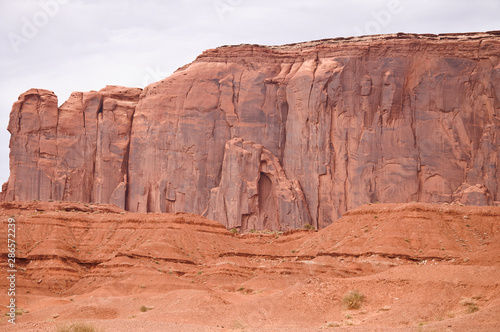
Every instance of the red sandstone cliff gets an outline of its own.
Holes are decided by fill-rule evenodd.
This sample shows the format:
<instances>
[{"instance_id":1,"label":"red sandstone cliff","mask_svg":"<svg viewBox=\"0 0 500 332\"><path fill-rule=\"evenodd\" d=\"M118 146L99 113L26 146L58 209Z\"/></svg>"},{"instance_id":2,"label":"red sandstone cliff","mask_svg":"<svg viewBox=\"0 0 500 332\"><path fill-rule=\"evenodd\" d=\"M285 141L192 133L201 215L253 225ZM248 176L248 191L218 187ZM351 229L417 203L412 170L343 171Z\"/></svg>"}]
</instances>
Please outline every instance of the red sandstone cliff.
<instances>
[{"instance_id":1,"label":"red sandstone cliff","mask_svg":"<svg viewBox=\"0 0 500 332\"><path fill-rule=\"evenodd\" d=\"M189 212L206 215L230 227L284 229L304 226L307 222L322 229L347 210L368 202L461 202L465 204L487 205L500 200L500 177L497 173L500 157L500 33L492 32L460 35L409 35L403 34L327 40L273 47L251 45L229 46L207 51L166 79L150 85L143 90L110 86L98 92L75 93L58 109L55 94L45 90L28 90L13 106L9 127L11 135L10 179L3 187L3 200L64 200L111 203L138 212Z\"/></svg>"},{"instance_id":2,"label":"red sandstone cliff","mask_svg":"<svg viewBox=\"0 0 500 332\"><path fill-rule=\"evenodd\" d=\"M98 92L93 91L85 93L75 92L61 107L57 108L57 98L52 91L32 89L22 94L12 108L8 129L11 134L10 149L10 177L8 183L4 184L2 192L3 200L30 200L34 199L97 202L104 201L124 207L130 134L134 112L141 90L137 89L108 86Z\"/></svg>"}]
</instances>

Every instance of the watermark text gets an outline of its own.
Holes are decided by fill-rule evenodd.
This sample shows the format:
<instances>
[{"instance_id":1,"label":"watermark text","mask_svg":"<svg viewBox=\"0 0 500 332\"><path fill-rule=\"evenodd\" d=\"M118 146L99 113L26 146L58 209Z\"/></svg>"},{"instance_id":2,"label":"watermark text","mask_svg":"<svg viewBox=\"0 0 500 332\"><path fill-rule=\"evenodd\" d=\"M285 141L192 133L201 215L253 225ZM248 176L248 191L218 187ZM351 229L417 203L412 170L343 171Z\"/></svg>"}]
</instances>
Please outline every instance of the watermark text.
<instances>
[{"instance_id":1,"label":"watermark text","mask_svg":"<svg viewBox=\"0 0 500 332\"><path fill-rule=\"evenodd\" d=\"M382 9L378 11L371 11L370 13L373 19L369 21L361 28L357 26L354 28L356 35L369 35L380 34L383 28L387 27L391 23L393 16L401 13L404 9L400 1L401 0L389 0L386 9Z\"/></svg>"},{"instance_id":2,"label":"watermark text","mask_svg":"<svg viewBox=\"0 0 500 332\"><path fill-rule=\"evenodd\" d=\"M14 52L18 53L22 45L28 44L30 40L36 37L40 30L48 24L51 18L55 17L60 12L60 5L68 3L68 0L38 0L39 9L29 18L24 15L21 19L23 24L19 33L10 31L7 36L11 46Z\"/></svg>"},{"instance_id":3,"label":"watermark text","mask_svg":"<svg viewBox=\"0 0 500 332\"><path fill-rule=\"evenodd\" d=\"M243 2L243 0L214 0L213 3L213 7L221 20L224 20L227 13L234 11L236 7L240 6Z\"/></svg>"},{"instance_id":4,"label":"watermark text","mask_svg":"<svg viewBox=\"0 0 500 332\"><path fill-rule=\"evenodd\" d=\"M15 325L16 315L16 275L17 271L16 266L16 222L14 218L9 218L7 225L8 229L7 236L7 253L8 258L7 271L8 287L7 294L9 298L9 303L7 306L8 311L7 316L9 317L8 322Z\"/></svg>"}]
</instances>

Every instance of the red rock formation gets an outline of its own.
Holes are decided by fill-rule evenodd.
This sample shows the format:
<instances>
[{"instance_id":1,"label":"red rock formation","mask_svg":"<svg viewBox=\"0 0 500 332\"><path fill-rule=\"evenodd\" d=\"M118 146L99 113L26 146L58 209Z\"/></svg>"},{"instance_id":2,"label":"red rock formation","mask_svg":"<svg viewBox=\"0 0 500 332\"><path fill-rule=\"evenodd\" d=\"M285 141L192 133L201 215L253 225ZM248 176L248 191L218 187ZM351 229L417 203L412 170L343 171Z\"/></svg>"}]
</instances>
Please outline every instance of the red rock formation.
<instances>
[{"instance_id":1,"label":"red rock formation","mask_svg":"<svg viewBox=\"0 0 500 332\"><path fill-rule=\"evenodd\" d=\"M60 200L90 202L102 202L112 203L120 207L124 207L129 142L132 119L136 103L142 90L138 89L109 86L98 92L94 91L85 93L77 92L73 93L68 100L58 108L57 98L52 91L32 89L21 95L13 106L8 129L11 134L10 151L10 164L11 174L8 183L3 185L3 200Z\"/></svg>"},{"instance_id":2,"label":"red rock formation","mask_svg":"<svg viewBox=\"0 0 500 332\"><path fill-rule=\"evenodd\" d=\"M312 221L307 208L307 203L297 180L291 181L287 179L278 159L261 145L250 142L237 138L226 143L222 168L222 176L219 186L211 190L210 202L206 214L210 219L219 221L229 228L240 228L245 230L262 228L272 230L278 230L300 228Z\"/></svg>"},{"instance_id":3,"label":"red rock formation","mask_svg":"<svg viewBox=\"0 0 500 332\"><path fill-rule=\"evenodd\" d=\"M55 199L110 202L132 211L205 213L230 227L253 228L280 228L299 227L310 221L315 226L323 228L349 209L370 202L454 202L490 204L500 199L500 177L496 174L500 159L500 34L493 32L455 35L409 35L403 34L327 40L273 47L251 45L229 46L207 51L166 79L146 87L139 97L140 90L111 88L95 92L75 94L57 111L55 95L45 91L29 90L14 106L11 116L11 176L3 194L6 200ZM224 147L235 146L235 138L244 140L247 152ZM262 160L270 160L275 173L263 171ZM267 225L263 213L272 217Z\"/></svg>"}]
</instances>

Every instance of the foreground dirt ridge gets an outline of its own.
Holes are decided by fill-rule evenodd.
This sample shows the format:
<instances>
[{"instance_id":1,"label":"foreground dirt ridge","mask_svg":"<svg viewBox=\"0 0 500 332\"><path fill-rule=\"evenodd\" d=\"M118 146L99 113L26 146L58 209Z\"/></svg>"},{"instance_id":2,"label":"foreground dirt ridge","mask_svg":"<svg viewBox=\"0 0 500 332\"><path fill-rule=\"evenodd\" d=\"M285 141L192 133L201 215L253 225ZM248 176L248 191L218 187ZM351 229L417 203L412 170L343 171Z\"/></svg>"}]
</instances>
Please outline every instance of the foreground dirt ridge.
<instances>
[{"instance_id":1,"label":"foreground dirt ridge","mask_svg":"<svg viewBox=\"0 0 500 332\"><path fill-rule=\"evenodd\" d=\"M201 214L220 222L228 228L287 230L308 225L323 229L348 210L370 202L399 202L460 203L470 205L491 205L500 200L500 178L497 173L500 157L500 34L496 32L440 35L398 34L324 40L280 46L239 45L208 50L169 77L141 89L109 86L99 91L75 92L59 108L57 97L49 90L32 89L22 94L13 106L8 129L11 134L10 179L3 187L1 198L5 201L34 199L110 203L132 212L185 212Z\"/></svg>"},{"instance_id":2,"label":"foreground dirt ridge","mask_svg":"<svg viewBox=\"0 0 500 332\"><path fill-rule=\"evenodd\" d=\"M494 331L500 329L500 207L471 207L415 203L403 204L371 204L349 211L338 221L321 231L260 232L233 234L220 224L194 214L142 214L126 212L112 205L59 202L8 202L0 204L0 216L15 218L17 227L18 303L19 316L16 331L54 331L56 326L75 321L88 321L109 331L208 331L238 330L253 331L313 331L328 328L369 331L431 330L450 331ZM342 304L344 294L356 289L365 296L360 309L351 311ZM6 269L7 246L3 237L0 242L1 268ZM0 301L8 300L6 294L0 294ZM0 323L4 328L8 324L4 318ZM8 282L1 278L0 287Z\"/></svg>"}]
</instances>

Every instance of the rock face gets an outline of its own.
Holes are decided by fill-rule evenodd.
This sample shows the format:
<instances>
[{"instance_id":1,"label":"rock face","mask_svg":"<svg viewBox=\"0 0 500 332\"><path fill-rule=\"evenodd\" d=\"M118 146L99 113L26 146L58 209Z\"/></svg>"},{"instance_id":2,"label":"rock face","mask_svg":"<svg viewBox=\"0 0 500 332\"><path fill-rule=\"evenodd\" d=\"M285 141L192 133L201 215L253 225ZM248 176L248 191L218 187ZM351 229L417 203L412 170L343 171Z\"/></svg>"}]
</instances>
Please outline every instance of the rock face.
<instances>
[{"instance_id":1,"label":"rock face","mask_svg":"<svg viewBox=\"0 0 500 332\"><path fill-rule=\"evenodd\" d=\"M146 212L190 212L209 216L229 227L286 229L311 224L319 229L327 226L346 211L367 202L454 202L487 205L500 200L500 176L496 174L500 161L500 33L492 32L458 35L411 35L403 34L327 40L273 47L251 45L227 46L207 51L166 79L148 86L144 90L108 87L98 92L76 93L58 109L56 96L46 90L29 90L14 105L9 126L11 134L11 176L2 193L4 200L49 199L112 203L131 211Z\"/></svg>"},{"instance_id":2,"label":"rock face","mask_svg":"<svg viewBox=\"0 0 500 332\"><path fill-rule=\"evenodd\" d=\"M3 200L57 200L91 202L108 202L124 208L128 167L128 154L133 114L140 94L143 90L109 86L98 92L74 92L63 105L58 108L56 96L51 91L32 89L22 94L12 108L8 130L11 134L10 149L10 167L11 173L8 183L3 186Z\"/></svg>"},{"instance_id":3,"label":"rock face","mask_svg":"<svg viewBox=\"0 0 500 332\"><path fill-rule=\"evenodd\" d=\"M240 228L245 230L262 228L272 230L300 228L307 224L311 224L312 219L308 212L307 203L297 180L291 181L287 179L278 159L261 145L250 142L237 138L226 143L220 183L218 187L211 190L209 206L205 214L211 219L219 221L229 228Z\"/></svg>"}]
</instances>

